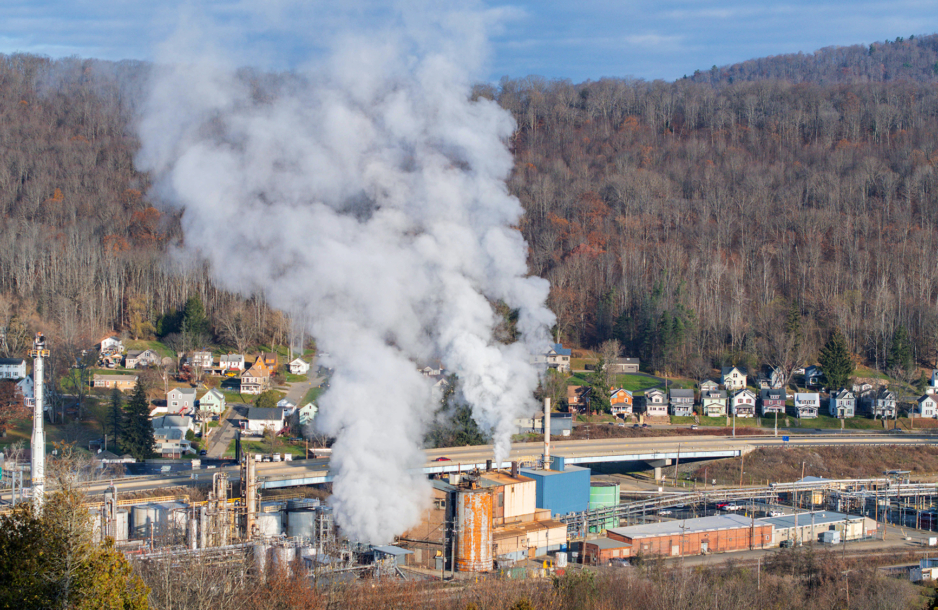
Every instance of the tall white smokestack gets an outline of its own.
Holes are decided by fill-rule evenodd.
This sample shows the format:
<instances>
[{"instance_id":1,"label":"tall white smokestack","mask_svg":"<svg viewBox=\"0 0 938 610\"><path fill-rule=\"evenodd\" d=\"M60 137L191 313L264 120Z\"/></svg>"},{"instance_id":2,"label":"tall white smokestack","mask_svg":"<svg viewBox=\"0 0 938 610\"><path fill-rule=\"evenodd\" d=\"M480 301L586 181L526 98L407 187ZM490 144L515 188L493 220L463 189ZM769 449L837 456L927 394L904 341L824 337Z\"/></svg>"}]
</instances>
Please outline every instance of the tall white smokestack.
<instances>
[{"instance_id":1,"label":"tall white smokestack","mask_svg":"<svg viewBox=\"0 0 938 610\"><path fill-rule=\"evenodd\" d=\"M543 453L544 469L550 469L550 442L551 428L550 405L550 397L544 399L544 455Z\"/></svg>"},{"instance_id":2,"label":"tall white smokestack","mask_svg":"<svg viewBox=\"0 0 938 610\"><path fill-rule=\"evenodd\" d=\"M34 510L37 514L42 510L44 490L44 465L45 445L43 424L44 386L43 376L44 372L43 358L48 356L49 352L45 346L45 339L40 331L35 337L33 349L30 354L34 359L33 371L34 391L34 421L31 445L31 461L32 501Z\"/></svg>"}]
</instances>

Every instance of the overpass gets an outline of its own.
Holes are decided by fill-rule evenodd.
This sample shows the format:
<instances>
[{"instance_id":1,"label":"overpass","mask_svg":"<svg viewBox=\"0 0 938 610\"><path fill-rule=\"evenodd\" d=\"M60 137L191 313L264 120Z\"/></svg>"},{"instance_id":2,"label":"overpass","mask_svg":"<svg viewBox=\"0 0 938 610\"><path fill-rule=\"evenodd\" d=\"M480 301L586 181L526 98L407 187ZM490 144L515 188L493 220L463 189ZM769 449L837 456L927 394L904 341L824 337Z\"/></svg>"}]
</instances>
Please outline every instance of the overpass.
<instances>
[{"instance_id":1,"label":"overpass","mask_svg":"<svg viewBox=\"0 0 938 610\"><path fill-rule=\"evenodd\" d=\"M888 434L869 434L816 434L793 436L786 442L783 437L761 436L734 437L697 435L693 436L641 437L551 442L552 455L562 456L567 464L582 465L639 462L664 465L672 460L692 460L715 459L740 456L760 447L796 446L800 447L930 445L938 444L938 435ZM311 459L288 462L259 463L257 468L258 482L261 490L328 483L334 479L327 459ZM484 468L493 457L493 445L483 445L426 450L427 461L420 471L426 475L462 472ZM215 472L227 472L231 478L238 478L239 468L232 466L219 469L204 469L140 477L127 477L115 481L122 493L169 487L207 484ZM540 443L514 443L508 457L492 467L508 468L513 460L525 465L536 465L544 449ZM101 493L110 482L84 483L85 491L92 494Z\"/></svg>"}]
</instances>

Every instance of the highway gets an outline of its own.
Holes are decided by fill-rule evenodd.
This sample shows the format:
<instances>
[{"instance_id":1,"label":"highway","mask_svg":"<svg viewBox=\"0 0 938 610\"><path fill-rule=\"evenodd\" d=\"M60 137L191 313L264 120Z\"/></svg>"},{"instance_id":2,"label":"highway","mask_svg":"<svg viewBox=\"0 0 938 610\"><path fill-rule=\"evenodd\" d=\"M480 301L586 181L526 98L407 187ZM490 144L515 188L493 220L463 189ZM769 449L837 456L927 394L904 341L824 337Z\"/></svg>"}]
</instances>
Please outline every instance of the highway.
<instances>
[{"instance_id":1,"label":"highway","mask_svg":"<svg viewBox=\"0 0 938 610\"><path fill-rule=\"evenodd\" d=\"M737 456L761 447L798 446L831 446L928 445L938 444L938 436L905 434L812 434L789 437L787 444L780 436L673 436L564 441L552 441L552 455L563 456L568 463L581 464L674 459L698 459ZM327 458L286 462L258 463L257 472L261 489L325 483L332 480ZM487 459L493 458L491 445L429 449L423 471L427 474L463 471L484 467ZM119 490L126 493L144 490L209 483L216 472L227 472L232 480L240 476L237 466L220 469L205 469L139 477L129 477L115 480ZM507 468L514 461L532 465L544 451L542 443L515 443L512 447L510 457L495 467ZM109 482L84 483L84 489L91 494L101 493Z\"/></svg>"}]
</instances>

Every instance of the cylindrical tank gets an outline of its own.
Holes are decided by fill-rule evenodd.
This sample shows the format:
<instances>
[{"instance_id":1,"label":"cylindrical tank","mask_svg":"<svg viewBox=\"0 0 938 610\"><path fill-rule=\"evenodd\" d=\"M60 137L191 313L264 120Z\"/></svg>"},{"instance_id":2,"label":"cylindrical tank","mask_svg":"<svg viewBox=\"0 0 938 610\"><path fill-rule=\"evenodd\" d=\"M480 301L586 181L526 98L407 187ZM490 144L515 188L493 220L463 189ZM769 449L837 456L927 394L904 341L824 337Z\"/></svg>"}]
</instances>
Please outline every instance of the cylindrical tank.
<instances>
[{"instance_id":1,"label":"cylindrical tank","mask_svg":"<svg viewBox=\"0 0 938 610\"><path fill-rule=\"evenodd\" d=\"M294 537L315 538L316 512L312 510L293 510L287 513L287 537Z\"/></svg>"},{"instance_id":2,"label":"cylindrical tank","mask_svg":"<svg viewBox=\"0 0 938 610\"><path fill-rule=\"evenodd\" d=\"M620 486L616 483L593 483L590 487L590 491L588 509L593 510L617 506L620 501ZM611 528L618 527L619 521L617 517L612 516L604 520L601 524L589 526L589 531L594 533L600 531Z\"/></svg>"},{"instance_id":3,"label":"cylindrical tank","mask_svg":"<svg viewBox=\"0 0 938 610\"><path fill-rule=\"evenodd\" d=\"M459 571L480 572L492 571L493 565L493 493L488 489L462 490L457 496L456 516L457 522L457 537L456 566Z\"/></svg>"},{"instance_id":4,"label":"cylindrical tank","mask_svg":"<svg viewBox=\"0 0 938 610\"><path fill-rule=\"evenodd\" d=\"M115 541L120 542L127 541L129 537L129 512L125 509L118 509L116 515L116 524Z\"/></svg>"},{"instance_id":5,"label":"cylindrical tank","mask_svg":"<svg viewBox=\"0 0 938 610\"><path fill-rule=\"evenodd\" d=\"M295 558L296 554L295 546L289 545L280 546L274 547L274 558L282 567L289 566Z\"/></svg>"},{"instance_id":6,"label":"cylindrical tank","mask_svg":"<svg viewBox=\"0 0 938 610\"><path fill-rule=\"evenodd\" d=\"M150 533L150 526L153 525L154 530L158 528L159 522L159 508L155 505L149 504L133 505L131 514L133 528L132 532L133 538L146 538Z\"/></svg>"},{"instance_id":7,"label":"cylindrical tank","mask_svg":"<svg viewBox=\"0 0 938 610\"><path fill-rule=\"evenodd\" d=\"M282 535L282 514L279 510L275 512L265 512L256 514L255 526L259 535L273 537Z\"/></svg>"},{"instance_id":8,"label":"cylindrical tank","mask_svg":"<svg viewBox=\"0 0 938 610\"><path fill-rule=\"evenodd\" d=\"M253 556L255 565L260 573L264 572L266 568L268 546L266 544L257 542L253 546Z\"/></svg>"}]
</instances>

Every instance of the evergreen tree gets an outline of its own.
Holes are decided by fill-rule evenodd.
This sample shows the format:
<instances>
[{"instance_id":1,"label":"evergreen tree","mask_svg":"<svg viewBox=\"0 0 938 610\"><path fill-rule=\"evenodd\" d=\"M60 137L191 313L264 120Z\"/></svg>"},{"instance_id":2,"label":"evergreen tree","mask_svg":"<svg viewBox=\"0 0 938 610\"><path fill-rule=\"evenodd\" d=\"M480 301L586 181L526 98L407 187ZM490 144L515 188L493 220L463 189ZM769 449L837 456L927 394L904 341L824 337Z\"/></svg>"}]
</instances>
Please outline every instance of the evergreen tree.
<instances>
[{"instance_id":1,"label":"evergreen tree","mask_svg":"<svg viewBox=\"0 0 938 610\"><path fill-rule=\"evenodd\" d=\"M119 447L120 439L120 434L124 426L123 398L120 390L115 387L112 391L108 409L105 429L107 434L111 437L114 447Z\"/></svg>"},{"instance_id":2,"label":"evergreen tree","mask_svg":"<svg viewBox=\"0 0 938 610\"><path fill-rule=\"evenodd\" d=\"M899 325L894 332L887 361L887 370L893 370L910 371L914 364L914 361L911 340L908 333L903 325Z\"/></svg>"},{"instance_id":3,"label":"evergreen tree","mask_svg":"<svg viewBox=\"0 0 938 610\"><path fill-rule=\"evenodd\" d=\"M801 314L794 300L791 304L786 317L786 333L793 341L793 346L796 351L803 344L803 334Z\"/></svg>"},{"instance_id":4,"label":"evergreen tree","mask_svg":"<svg viewBox=\"0 0 938 610\"><path fill-rule=\"evenodd\" d=\"M198 296L194 296L189 298L185 305L183 319L186 330L193 335L199 336L209 333L209 321L206 316L203 304Z\"/></svg>"},{"instance_id":5,"label":"evergreen tree","mask_svg":"<svg viewBox=\"0 0 938 610\"><path fill-rule=\"evenodd\" d=\"M601 356L596 365L596 369L590 374L588 378L590 390L589 405L590 410L606 413L611 412L610 395L610 387L607 385L605 371L605 361Z\"/></svg>"},{"instance_id":6,"label":"evergreen tree","mask_svg":"<svg viewBox=\"0 0 938 610\"><path fill-rule=\"evenodd\" d=\"M149 403L143 382L138 382L127 404L127 411L124 428L122 432L123 440L123 449L138 460L147 459L152 454L155 441L152 423L149 417Z\"/></svg>"},{"instance_id":7,"label":"evergreen tree","mask_svg":"<svg viewBox=\"0 0 938 610\"><path fill-rule=\"evenodd\" d=\"M844 387L854 371L854 361L847 345L846 340L839 328L835 328L819 355L819 360L828 384L831 389Z\"/></svg>"}]
</instances>

